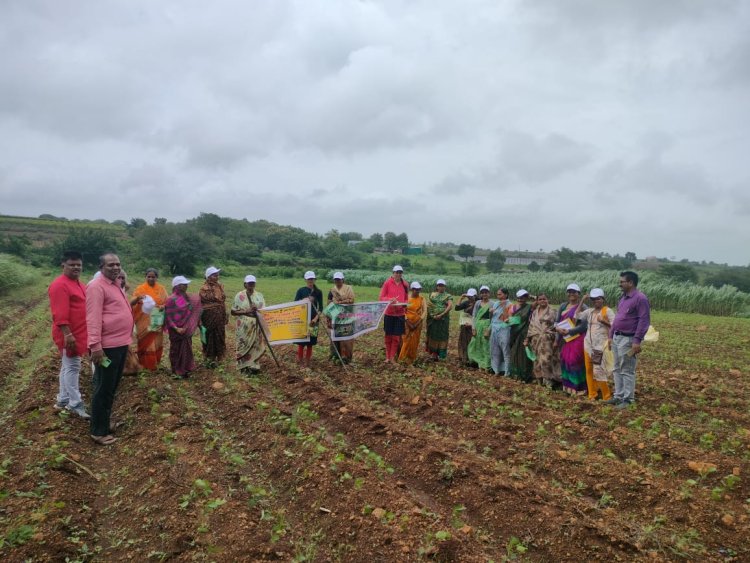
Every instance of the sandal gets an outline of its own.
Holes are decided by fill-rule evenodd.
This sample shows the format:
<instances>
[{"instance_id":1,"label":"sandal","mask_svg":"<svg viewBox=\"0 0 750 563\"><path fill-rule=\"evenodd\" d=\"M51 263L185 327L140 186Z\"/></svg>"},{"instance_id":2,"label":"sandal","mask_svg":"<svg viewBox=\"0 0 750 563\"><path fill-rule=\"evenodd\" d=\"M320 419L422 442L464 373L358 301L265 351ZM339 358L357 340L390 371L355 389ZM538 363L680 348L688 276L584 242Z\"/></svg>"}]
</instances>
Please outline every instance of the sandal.
<instances>
[{"instance_id":1,"label":"sandal","mask_svg":"<svg viewBox=\"0 0 750 563\"><path fill-rule=\"evenodd\" d=\"M112 444L118 439L111 435L101 436L91 435L92 440L97 444L104 446Z\"/></svg>"}]
</instances>

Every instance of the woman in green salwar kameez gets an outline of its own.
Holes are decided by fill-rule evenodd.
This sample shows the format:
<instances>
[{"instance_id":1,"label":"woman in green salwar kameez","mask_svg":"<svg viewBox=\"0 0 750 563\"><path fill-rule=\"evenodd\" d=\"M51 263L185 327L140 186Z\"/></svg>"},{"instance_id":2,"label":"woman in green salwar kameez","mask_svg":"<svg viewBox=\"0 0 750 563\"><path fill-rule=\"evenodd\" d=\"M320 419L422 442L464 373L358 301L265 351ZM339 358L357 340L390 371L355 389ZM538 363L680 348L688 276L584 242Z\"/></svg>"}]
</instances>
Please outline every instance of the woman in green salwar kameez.
<instances>
[{"instance_id":1,"label":"woman in green salwar kameez","mask_svg":"<svg viewBox=\"0 0 750 563\"><path fill-rule=\"evenodd\" d=\"M529 328L529 322L532 310L532 306L528 303L529 295L525 289L520 289L516 294L518 301L513 306L511 310L511 316L509 324L511 325L510 342L511 349L510 356L510 377L526 382L530 382L532 378L533 362L527 357L524 344Z\"/></svg>"},{"instance_id":2,"label":"woman in green salwar kameez","mask_svg":"<svg viewBox=\"0 0 750 563\"><path fill-rule=\"evenodd\" d=\"M263 308L265 304L263 295L255 290L256 278L249 274L244 280L244 289L235 296L230 314L236 318L236 357L240 371L245 374L257 374L260 370L259 359L265 352L264 340L257 317L257 310Z\"/></svg>"},{"instance_id":3,"label":"woman in green salwar kameez","mask_svg":"<svg viewBox=\"0 0 750 563\"><path fill-rule=\"evenodd\" d=\"M453 297L445 291L446 285L444 279L438 279L436 283L436 291L430 294L427 301L426 340L426 350L435 361L446 358L448 345L449 333L449 315L453 305Z\"/></svg>"},{"instance_id":4,"label":"woman in green salwar kameez","mask_svg":"<svg viewBox=\"0 0 750 563\"><path fill-rule=\"evenodd\" d=\"M491 319L490 308L492 304L489 299L490 291L488 286L482 286L479 293L480 299L474 306L473 318L474 322L472 334L473 335L468 347L468 355L470 360L478 365L481 370L490 370L491 365L490 346L490 327Z\"/></svg>"}]
</instances>

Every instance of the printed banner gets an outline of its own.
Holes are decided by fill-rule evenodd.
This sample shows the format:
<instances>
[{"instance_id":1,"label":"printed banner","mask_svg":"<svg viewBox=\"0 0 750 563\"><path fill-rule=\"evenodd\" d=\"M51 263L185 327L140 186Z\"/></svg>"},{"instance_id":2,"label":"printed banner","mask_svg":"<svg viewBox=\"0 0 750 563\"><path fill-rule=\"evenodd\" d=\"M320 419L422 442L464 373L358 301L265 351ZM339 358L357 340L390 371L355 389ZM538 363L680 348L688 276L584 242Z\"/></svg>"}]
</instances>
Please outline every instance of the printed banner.
<instances>
[{"instance_id":1,"label":"printed banner","mask_svg":"<svg viewBox=\"0 0 750 563\"><path fill-rule=\"evenodd\" d=\"M331 329L330 333L332 341L342 341L354 339L377 328L390 302L365 302L349 305L338 305L332 303L322 312L331 319Z\"/></svg>"},{"instance_id":2,"label":"printed banner","mask_svg":"<svg viewBox=\"0 0 750 563\"><path fill-rule=\"evenodd\" d=\"M258 318L270 344L275 345L286 344L294 342L309 341L309 335L311 316L311 303L308 298L299 301L269 306L258 310Z\"/></svg>"}]
</instances>

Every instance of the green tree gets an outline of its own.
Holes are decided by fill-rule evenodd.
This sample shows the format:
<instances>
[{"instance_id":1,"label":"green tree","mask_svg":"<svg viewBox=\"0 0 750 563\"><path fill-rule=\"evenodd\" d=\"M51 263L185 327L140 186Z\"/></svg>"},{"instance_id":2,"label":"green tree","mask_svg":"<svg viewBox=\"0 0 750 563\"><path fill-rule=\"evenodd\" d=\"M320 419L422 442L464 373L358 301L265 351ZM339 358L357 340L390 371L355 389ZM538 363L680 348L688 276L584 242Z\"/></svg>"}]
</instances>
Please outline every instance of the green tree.
<instances>
[{"instance_id":1,"label":"green tree","mask_svg":"<svg viewBox=\"0 0 750 563\"><path fill-rule=\"evenodd\" d=\"M32 247L32 241L28 236L24 235L17 236L9 235L0 242L0 252L2 252L20 257L26 257L29 253Z\"/></svg>"},{"instance_id":2,"label":"green tree","mask_svg":"<svg viewBox=\"0 0 750 563\"><path fill-rule=\"evenodd\" d=\"M694 268L685 264L661 264L658 270L658 274L675 281L697 283L698 279L697 273Z\"/></svg>"},{"instance_id":3,"label":"green tree","mask_svg":"<svg viewBox=\"0 0 750 563\"><path fill-rule=\"evenodd\" d=\"M625 259L621 257L604 257L597 261L596 267L601 270L621 270L630 267L630 263Z\"/></svg>"},{"instance_id":4,"label":"green tree","mask_svg":"<svg viewBox=\"0 0 750 563\"><path fill-rule=\"evenodd\" d=\"M396 249L405 249L409 247L409 241L408 236L405 232L401 232L396 238L394 242Z\"/></svg>"},{"instance_id":5,"label":"green tree","mask_svg":"<svg viewBox=\"0 0 750 563\"><path fill-rule=\"evenodd\" d=\"M368 240L376 247L382 247L384 243L384 239L382 234L380 233L373 233L369 238Z\"/></svg>"},{"instance_id":6,"label":"green tree","mask_svg":"<svg viewBox=\"0 0 750 563\"><path fill-rule=\"evenodd\" d=\"M227 218L223 218L213 213L209 213L201 212L198 218L187 221L187 224L193 224L198 230L210 235L220 237L224 236L228 229L229 224L232 220Z\"/></svg>"},{"instance_id":7,"label":"green tree","mask_svg":"<svg viewBox=\"0 0 750 563\"><path fill-rule=\"evenodd\" d=\"M472 276L476 275L479 271L479 265L474 262L466 262L462 264L464 275L468 276Z\"/></svg>"},{"instance_id":8,"label":"green tree","mask_svg":"<svg viewBox=\"0 0 750 563\"><path fill-rule=\"evenodd\" d=\"M344 232L339 235L342 241L346 242L353 241L363 241L363 234L356 232Z\"/></svg>"},{"instance_id":9,"label":"green tree","mask_svg":"<svg viewBox=\"0 0 750 563\"><path fill-rule=\"evenodd\" d=\"M535 261L533 261L529 263L527 267L530 272L536 272L540 270L540 265Z\"/></svg>"},{"instance_id":10,"label":"green tree","mask_svg":"<svg viewBox=\"0 0 750 563\"><path fill-rule=\"evenodd\" d=\"M725 268L706 277L705 283L718 288L727 285L731 285L744 292L750 293L750 267L745 267Z\"/></svg>"},{"instance_id":11,"label":"green tree","mask_svg":"<svg viewBox=\"0 0 750 563\"><path fill-rule=\"evenodd\" d=\"M554 252L555 257L554 262L560 265L560 268L564 271L575 271L580 270L583 263L586 257L586 252L577 252L565 247L563 247Z\"/></svg>"},{"instance_id":12,"label":"green tree","mask_svg":"<svg viewBox=\"0 0 750 563\"><path fill-rule=\"evenodd\" d=\"M494 273L498 273L502 271L504 267L506 261L506 257L499 248L488 253L487 258L486 264L488 272Z\"/></svg>"},{"instance_id":13,"label":"green tree","mask_svg":"<svg viewBox=\"0 0 750 563\"><path fill-rule=\"evenodd\" d=\"M370 240L365 240L354 246L353 247L356 251L362 254L371 254L374 250L375 246Z\"/></svg>"},{"instance_id":14,"label":"green tree","mask_svg":"<svg viewBox=\"0 0 750 563\"><path fill-rule=\"evenodd\" d=\"M397 235L393 232L388 231L384 234L383 239L384 245L390 252L398 248L397 239Z\"/></svg>"},{"instance_id":15,"label":"green tree","mask_svg":"<svg viewBox=\"0 0 750 563\"><path fill-rule=\"evenodd\" d=\"M154 225L143 229L138 233L137 244L142 256L165 266L171 275L193 275L198 264L204 264L212 258L214 253L213 246L206 236L193 227L182 224L167 224L155 223Z\"/></svg>"},{"instance_id":16,"label":"green tree","mask_svg":"<svg viewBox=\"0 0 750 563\"><path fill-rule=\"evenodd\" d=\"M464 258L465 261L468 262L468 259L474 257L476 248L474 245L466 244L460 244L458 248L457 253L460 257Z\"/></svg>"},{"instance_id":17,"label":"green tree","mask_svg":"<svg viewBox=\"0 0 750 563\"><path fill-rule=\"evenodd\" d=\"M99 262L99 257L106 252L116 252L118 247L117 242L110 230L86 227L82 228L78 227L72 227L65 238L50 247L50 262L55 265L59 265L63 251L74 250L80 252L83 256L83 260L84 266L98 268Z\"/></svg>"}]
</instances>

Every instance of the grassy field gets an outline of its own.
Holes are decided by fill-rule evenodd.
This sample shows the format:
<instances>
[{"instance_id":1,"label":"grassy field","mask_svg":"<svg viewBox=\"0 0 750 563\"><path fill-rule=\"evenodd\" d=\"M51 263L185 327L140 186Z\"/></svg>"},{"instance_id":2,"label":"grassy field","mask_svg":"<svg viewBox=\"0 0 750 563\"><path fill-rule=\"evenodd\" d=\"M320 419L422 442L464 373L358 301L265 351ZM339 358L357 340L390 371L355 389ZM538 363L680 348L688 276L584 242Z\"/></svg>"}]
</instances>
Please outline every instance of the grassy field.
<instances>
[{"instance_id":1,"label":"grassy field","mask_svg":"<svg viewBox=\"0 0 750 563\"><path fill-rule=\"evenodd\" d=\"M282 369L263 357L263 375L251 378L241 376L230 358L214 370L199 369L189 381L172 381L167 369L124 379L115 405L119 442L109 449L92 445L84 422L52 408L59 364L51 345L45 279L0 298L0 556L6 561L261 561L582 561L742 561L750 558L750 409L750 320L656 311L652 322L661 333L660 341L646 347L640 363L637 407L623 411L460 367L452 350L446 363L390 368L384 367L381 332L369 333L355 343L355 363L347 369L329 363L326 338L315 350L313 369L301 370L293 364L294 347L277 347ZM268 303L291 301L302 280L258 280ZM377 287L356 288L359 301L377 299ZM225 279L230 297L241 288L240 277ZM88 395L88 372L80 385ZM227 332L231 351L235 334Z\"/></svg>"}]
</instances>

